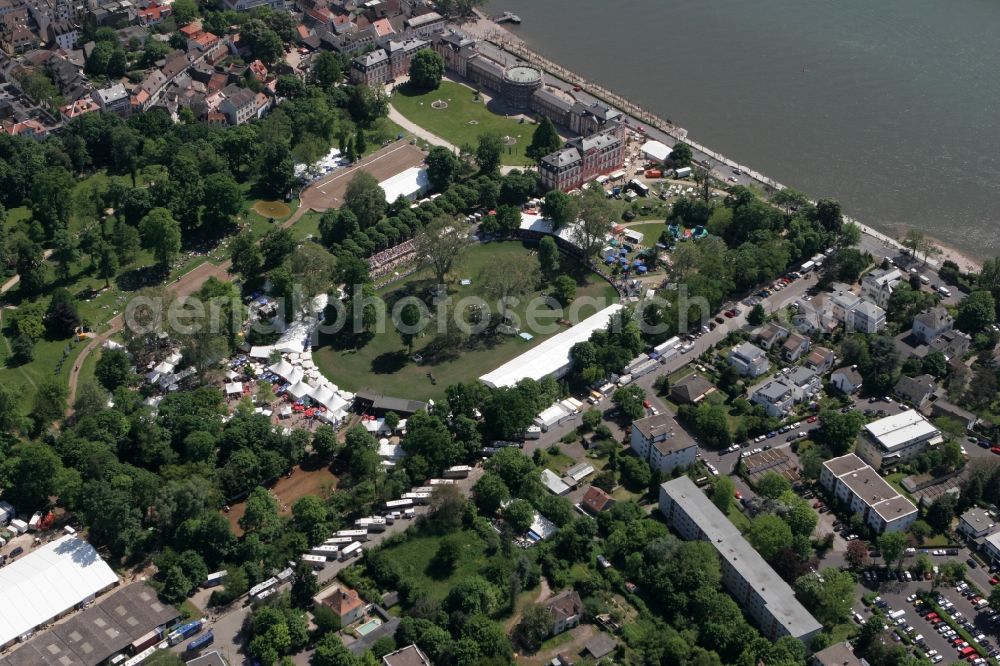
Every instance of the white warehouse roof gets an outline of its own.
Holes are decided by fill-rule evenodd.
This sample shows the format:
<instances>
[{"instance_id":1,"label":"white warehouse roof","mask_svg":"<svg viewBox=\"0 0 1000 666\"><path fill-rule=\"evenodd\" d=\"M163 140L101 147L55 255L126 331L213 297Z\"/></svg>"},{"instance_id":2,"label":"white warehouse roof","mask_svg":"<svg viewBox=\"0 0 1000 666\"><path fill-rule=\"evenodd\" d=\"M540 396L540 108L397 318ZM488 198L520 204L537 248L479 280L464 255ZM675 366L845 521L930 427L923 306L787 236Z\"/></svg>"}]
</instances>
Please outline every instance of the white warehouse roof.
<instances>
[{"instance_id":1,"label":"white warehouse roof","mask_svg":"<svg viewBox=\"0 0 1000 666\"><path fill-rule=\"evenodd\" d=\"M900 413L883 418L866 425L865 429L872 438L888 451L913 442L931 438L939 434L939 430L912 408Z\"/></svg>"},{"instance_id":2,"label":"white warehouse roof","mask_svg":"<svg viewBox=\"0 0 1000 666\"><path fill-rule=\"evenodd\" d=\"M480 377L481 381L493 388L497 388L514 386L521 380L527 378L539 380L549 376L561 377L571 366L570 349L579 342L587 341L594 332L607 326L613 315L623 308L622 304L613 304L566 330L549 338L538 345L492 371Z\"/></svg>"},{"instance_id":3,"label":"white warehouse roof","mask_svg":"<svg viewBox=\"0 0 1000 666\"><path fill-rule=\"evenodd\" d=\"M391 204L401 196L407 199L412 199L430 189L430 182L426 170L419 167L412 167L380 183L381 187L385 193L386 201Z\"/></svg>"},{"instance_id":4,"label":"white warehouse roof","mask_svg":"<svg viewBox=\"0 0 1000 666\"><path fill-rule=\"evenodd\" d=\"M74 536L67 535L26 554L21 558L0 569L0 645L4 645L93 597L99 592L117 583L118 577L90 544Z\"/></svg>"},{"instance_id":5,"label":"white warehouse roof","mask_svg":"<svg viewBox=\"0 0 1000 666\"><path fill-rule=\"evenodd\" d=\"M644 143L641 147L641 153L649 159L661 162L665 161L672 153L672 149L661 142L653 140L651 140Z\"/></svg>"}]
</instances>

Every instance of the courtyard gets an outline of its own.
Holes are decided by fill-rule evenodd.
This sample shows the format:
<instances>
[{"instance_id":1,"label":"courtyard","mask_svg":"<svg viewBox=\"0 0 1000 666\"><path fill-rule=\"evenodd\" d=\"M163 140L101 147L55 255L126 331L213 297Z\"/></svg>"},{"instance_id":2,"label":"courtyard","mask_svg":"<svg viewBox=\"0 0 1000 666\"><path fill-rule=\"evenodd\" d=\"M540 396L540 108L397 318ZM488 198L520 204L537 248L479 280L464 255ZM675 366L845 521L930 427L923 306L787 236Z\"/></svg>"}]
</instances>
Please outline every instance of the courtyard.
<instances>
[{"instance_id":1,"label":"courtyard","mask_svg":"<svg viewBox=\"0 0 1000 666\"><path fill-rule=\"evenodd\" d=\"M522 167L532 162L525 155L525 149L530 143L536 125L494 113L477 93L467 86L449 81L442 81L438 89L426 92L416 90L404 85L396 89L390 103L407 119L457 146L476 146L479 135L492 133L509 139L502 158L503 164Z\"/></svg>"}]
</instances>

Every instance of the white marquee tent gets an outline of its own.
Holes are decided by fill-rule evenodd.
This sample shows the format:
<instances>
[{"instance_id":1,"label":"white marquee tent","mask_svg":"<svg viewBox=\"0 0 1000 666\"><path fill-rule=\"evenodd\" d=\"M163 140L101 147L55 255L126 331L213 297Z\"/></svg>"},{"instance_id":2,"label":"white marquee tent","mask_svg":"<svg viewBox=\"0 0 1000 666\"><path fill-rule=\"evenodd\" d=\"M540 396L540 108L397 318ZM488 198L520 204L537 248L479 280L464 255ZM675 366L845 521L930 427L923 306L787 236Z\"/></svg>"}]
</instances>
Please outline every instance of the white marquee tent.
<instances>
[{"instance_id":1,"label":"white marquee tent","mask_svg":"<svg viewBox=\"0 0 1000 666\"><path fill-rule=\"evenodd\" d=\"M80 604L93 599L96 594L116 584L119 578L90 544L74 536L68 535L39 547L0 569L0 646L6 645Z\"/></svg>"},{"instance_id":2,"label":"white marquee tent","mask_svg":"<svg viewBox=\"0 0 1000 666\"><path fill-rule=\"evenodd\" d=\"M672 154L672 149L661 142L653 140L651 140L644 143L641 147L641 152L647 159L658 162L663 162Z\"/></svg>"},{"instance_id":3,"label":"white marquee tent","mask_svg":"<svg viewBox=\"0 0 1000 666\"><path fill-rule=\"evenodd\" d=\"M314 388L301 380L289 387L288 392L297 399L300 399L311 394Z\"/></svg>"}]
</instances>

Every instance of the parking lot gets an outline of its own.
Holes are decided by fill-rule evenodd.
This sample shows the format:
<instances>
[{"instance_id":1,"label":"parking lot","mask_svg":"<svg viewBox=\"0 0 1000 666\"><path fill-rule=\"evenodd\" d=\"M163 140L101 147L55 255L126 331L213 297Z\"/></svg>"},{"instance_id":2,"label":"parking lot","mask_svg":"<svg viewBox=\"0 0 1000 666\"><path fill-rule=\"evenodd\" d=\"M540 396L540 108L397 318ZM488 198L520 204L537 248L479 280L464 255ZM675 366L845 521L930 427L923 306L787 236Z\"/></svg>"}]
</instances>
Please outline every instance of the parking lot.
<instances>
[{"instance_id":1,"label":"parking lot","mask_svg":"<svg viewBox=\"0 0 1000 666\"><path fill-rule=\"evenodd\" d=\"M879 573L878 580L866 582L864 591L876 590L878 594L875 603L892 622L916 644L918 636L921 649L929 653L933 663L951 663L964 659L953 642L962 638L930 606L919 601L915 596L919 593L927 593L934 599L943 613L975 638L986 653L995 658L1000 655L997 637L999 616L979 598L973 589L964 584L958 586L938 585L936 591L931 580L915 580L909 581L887 580L884 569L873 567L868 572ZM864 622L870 617L871 610L860 604L855 608ZM902 622L890 616L901 611ZM891 639L899 642L898 635ZM934 556L935 563L941 556ZM988 588L983 593L988 594Z\"/></svg>"}]
</instances>

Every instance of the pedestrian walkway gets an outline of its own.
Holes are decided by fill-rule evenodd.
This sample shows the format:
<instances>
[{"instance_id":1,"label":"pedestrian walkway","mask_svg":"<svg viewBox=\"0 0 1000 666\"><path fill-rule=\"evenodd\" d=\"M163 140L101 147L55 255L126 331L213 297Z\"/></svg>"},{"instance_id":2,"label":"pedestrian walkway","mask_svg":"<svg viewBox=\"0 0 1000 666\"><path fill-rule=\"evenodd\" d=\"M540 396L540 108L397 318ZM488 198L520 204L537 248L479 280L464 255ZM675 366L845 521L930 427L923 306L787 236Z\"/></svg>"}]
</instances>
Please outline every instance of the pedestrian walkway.
<instances>
[{"instance_id":1,"label":"pedestrian walkway","mask_svg":"<svg viewBox=\"0 0 1000 666\"><path fill-rule=\"evenodd\" d=\"M412 122L395 109L390 102L388 115L389 119L407 131L431 144L445 147L457 155L460 152L458 147L442 138L428 131L422 127Z\"/></svg>"}]
</instances>

